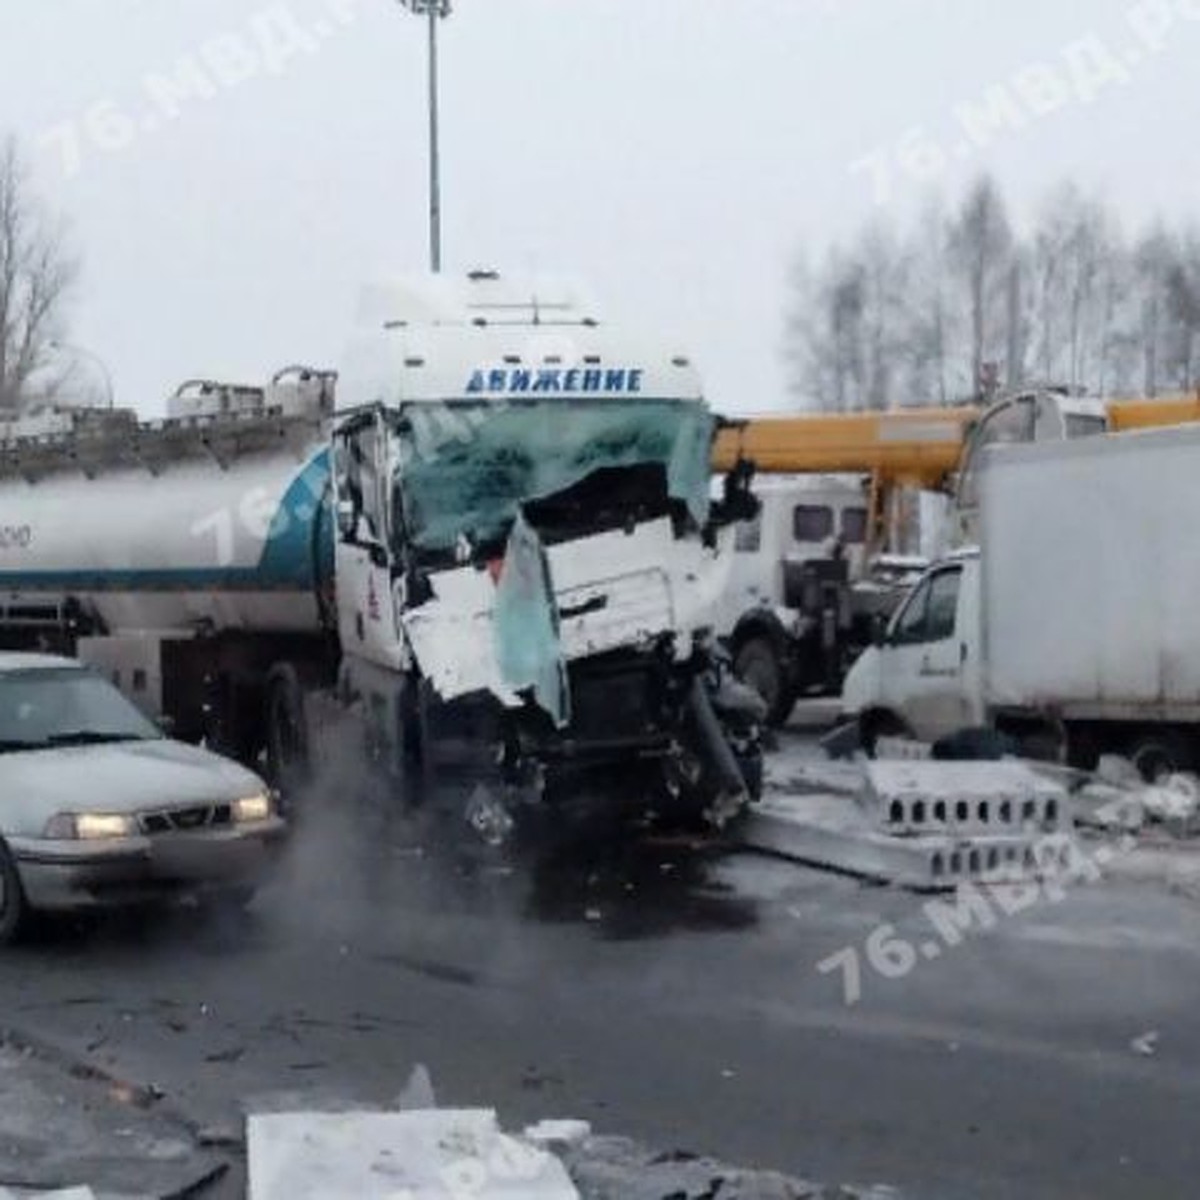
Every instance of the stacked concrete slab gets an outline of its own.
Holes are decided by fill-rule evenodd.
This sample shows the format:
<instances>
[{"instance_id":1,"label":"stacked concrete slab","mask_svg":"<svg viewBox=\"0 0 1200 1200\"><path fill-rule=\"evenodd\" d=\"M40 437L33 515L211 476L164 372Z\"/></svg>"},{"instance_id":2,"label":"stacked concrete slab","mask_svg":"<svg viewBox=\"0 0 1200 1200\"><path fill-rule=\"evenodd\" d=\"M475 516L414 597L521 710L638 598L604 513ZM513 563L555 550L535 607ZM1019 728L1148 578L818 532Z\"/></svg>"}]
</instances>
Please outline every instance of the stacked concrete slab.
<instances>
[{"instance_id":1,"label":"stacked concrete slab","mask_svg":"<svg viewBox=\"0 0 1200 1200\"><path fill-rule=\"evenodd\" d=\"M1072 818L1069 792L1060 784L1022 761L954 762L916 760L863 762L861 788L853 797L769 795L747 821L741 838L746 845L833 869L921 889L951 888L963 882L1052 875L1068 871L1073 863Z\"/></svg>"}]
</instances>

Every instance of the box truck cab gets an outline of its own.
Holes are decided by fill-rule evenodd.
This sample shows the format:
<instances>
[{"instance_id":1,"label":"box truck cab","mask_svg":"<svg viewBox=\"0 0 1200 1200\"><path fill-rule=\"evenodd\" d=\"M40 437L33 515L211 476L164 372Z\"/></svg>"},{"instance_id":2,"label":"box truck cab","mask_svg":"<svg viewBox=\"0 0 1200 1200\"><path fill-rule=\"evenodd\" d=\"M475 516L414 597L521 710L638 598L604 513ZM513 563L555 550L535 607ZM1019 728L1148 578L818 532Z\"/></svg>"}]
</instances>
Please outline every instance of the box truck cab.
<instances>
[{"instance_id":1,"label":"box truck cab","mask_svg":"<svg viewBox=\"0 0 1200 1200\"><path fill-rule=\"evenodd\" d=\"M980 556L976 549L962 551L928 569L895 613L883 634L860 657L847 676L843 691L843 710L859 720L865 740L871 746L880 735L907 734L928 742L983 720L980 608Z\"/></svg>"}]
</instances>

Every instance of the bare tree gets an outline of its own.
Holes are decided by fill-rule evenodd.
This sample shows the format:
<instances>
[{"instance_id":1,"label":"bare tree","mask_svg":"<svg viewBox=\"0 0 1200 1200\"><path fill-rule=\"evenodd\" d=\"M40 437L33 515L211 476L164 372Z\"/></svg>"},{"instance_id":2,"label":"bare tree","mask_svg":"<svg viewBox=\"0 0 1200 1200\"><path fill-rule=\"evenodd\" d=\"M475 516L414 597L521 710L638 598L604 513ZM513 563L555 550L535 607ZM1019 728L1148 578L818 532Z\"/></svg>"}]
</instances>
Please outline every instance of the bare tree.
<instances>
[{"instance_id":1,"label":"bare tree","mask_svg":"<svg viewBox=\"0 0 1200 1200\"><path fill-rule=\"evenodd\" d=\"M907 338L904 309L908 259L889 227L876 221L867 227L849 250L833 247L815 276L801 263L794 269L793 286L796 302L788 329L787 355L793 365L793 389L807 403L838 411L887 408L893 405Z\"/></svg>"},{"instance_id":2,"label":"bare tree","mask_svg":"<svg viewBox=\"0 0 1200 1200\"><path fill-rule=\"evenodd\" d=\"M1169 336L1168 289L1174 262L1174 253L1170 237L1161 223L1140 238L1134 254L1137 290L1140 303L1138 334L1142 360L1142 390L1150 397L1168 383L1166 362Z\"/></svg>"},{"instance_id":3,"label":"bare tree","mask_svg":"<svg viewBox=\"0 0 1200 1200\"><path fill-rule=\"evenodd\" d=\"M1107 272L1115 256L1115 236L1110 219L1101 205L1086 196L1071 182L1057 187L1043 207L1032 245L1036 288L1034 315L1037 369L1044 380L1094 386L1102 375L1101 354L1105 336Z\"/></svg>"},{"instance_id":4,"label":"bare tree","mask_svg":"<svg viewBox=\"0 0 1200 1200\"><path fill-rule=\"evenodd\" d=\"M0 412L18 412L29 400L31 388L53 359L51 345L60 330L64 303L78 275L78 262L67 252L61 224L51 219L32 193L27 173L19 155L15 139L9 138L0 143Z\"/></svg>"},{"instance_id":5,"label":"bare tree","mask_svg":"<svg viewBox=\"0 0 1200 1200\"><path fill-rule=\"evenodd\" d=\"M797 264L792 275L795 305L788 327L787 355L793 366L792 388L805 406L843 411L861 407L864 386L864 277L862 267L853 256L836 247L828 253L820 269L813 274L803 262Z\"/></svg>"},{"instance_id":6,"label":"bare tree","mask_svg":"<svg viewBox=\"0 0 1200 1200\"><path fill-rule=\"evenodd\" d=\"M865 372L863 401L865 407L885 411L899 401L896 391L907 333L905 304L911 264L908 254L899 244L892 228L878 219L866 228L856 249L862 277L865 344L863 350Z\"/></svg>"},{"instance_id":7,"label":"bare tree","mask_svg":"<svg viewBox=\"0 0 1200 1200\"><path fill-rule=\"evenodd\" d=\"M970 189L951 230L949 242L952 268L965 290L970 323L970 365L971 387L979 387L983 379L985 362L1000 360L1007 345L1006 326L1007 319L1009 275L1013 245L1013 237L1003 199L995 182L984 175Z\"/></svg>"},{"instance_id":8,"label":"bare tree","mask_svg":"<svg viewBox=\"0 0 1200 1200\"><path fill-rule=\"evenodd\" d=\"M908 404L947 404L949 396L949 364L954 334L954 321L947 293L947 225L944 210L938 202L930 202L923 209L908 248L908 280L909 288L904 356L906 361L905 400Z\"/></svg>"},{"instance_id":9,"label":"bare tree","mask_svg":"<svg viewBox=\"0 0 1200 1200\"><path fill-rule=\"evenodd\" d=\"M1169 364L1174 384L1186 390L1194 389L1200 382L1198 371L1200 364L1200 233L1193 227L1181 240L1176 250L1176 256L1166 275L1166 306L1171 325L1169 345Z\"/></svg>"},{"instance_id":10,"label":"bare tree","mask_svg":"<svg viewBox=\"0 0 1200 1200\"><path fill-rule=\"evenodd\" d=\"M1200 227L1172 228L1158 222L1127 242L1110 210L1073 183L1062 184L1049 195L1028 238L1014 237L998 187L987 176L976 182L950 217L933 200L901 241L888 226L873 220L852 242L830 248L816 271L797 270L786 351L795 366L794 386L806 404L834 411L950 402L978 395L984 383L1017 387L1036 380L1084 387L1103 396L1197 388L1200 384Z\"/></svg>"}]
</instances>

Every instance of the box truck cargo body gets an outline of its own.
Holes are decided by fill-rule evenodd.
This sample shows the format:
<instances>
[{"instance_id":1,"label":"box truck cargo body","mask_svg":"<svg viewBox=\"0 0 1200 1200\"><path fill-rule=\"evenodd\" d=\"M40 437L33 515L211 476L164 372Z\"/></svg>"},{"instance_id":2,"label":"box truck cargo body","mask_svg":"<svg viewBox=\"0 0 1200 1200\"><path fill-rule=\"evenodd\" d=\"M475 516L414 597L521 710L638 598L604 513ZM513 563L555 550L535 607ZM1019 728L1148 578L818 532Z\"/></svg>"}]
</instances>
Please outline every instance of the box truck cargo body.
<instances>
[{"instance_id":1,"label":"box truck cargo body","mask_svg":"<svg viewBox=\"0 0 1200 1200\"><path fill-rule=\"evenodd\" d=\"M1200 426L1190 426L989 450L980 476L980 547L935 565L847 680L843 705L868 733L905 731L929 741L984 722L1025 739L1053 736L1073 762L1089 766L1103 751L1130 754L1147 774L1200 762L1200 623L1194 612L1200 581L1200 544L1191 528L1200 488Z\"/></svg>"}]
</instances>

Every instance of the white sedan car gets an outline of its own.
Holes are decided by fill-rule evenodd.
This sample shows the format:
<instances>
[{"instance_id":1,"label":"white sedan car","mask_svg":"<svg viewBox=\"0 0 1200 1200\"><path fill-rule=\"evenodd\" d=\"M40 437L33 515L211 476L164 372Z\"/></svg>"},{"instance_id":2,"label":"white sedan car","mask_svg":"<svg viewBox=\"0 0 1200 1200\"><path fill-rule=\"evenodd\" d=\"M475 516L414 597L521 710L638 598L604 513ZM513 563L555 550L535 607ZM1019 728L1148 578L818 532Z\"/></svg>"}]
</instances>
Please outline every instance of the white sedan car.
<instances>
[{"instance_id":1,"label":"white sedan car","mask_svg":"<svg viewBox=\"0 0 1200 1200\"><path fill-rule=\"evenodd\" d=\"M245 903L253 894L285 829L270 790L257 775L211 752L168 739L103 677L71 660L38 655L0 653L0 943L12 940L25 928L31 913L96 908L184 895Z\"/></svg>"}]
</instances>

